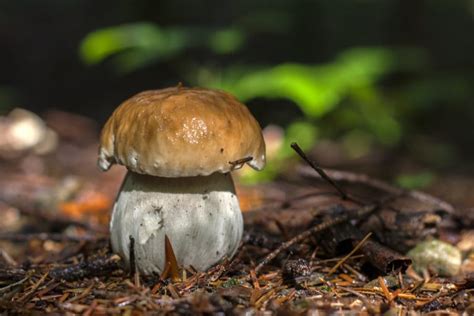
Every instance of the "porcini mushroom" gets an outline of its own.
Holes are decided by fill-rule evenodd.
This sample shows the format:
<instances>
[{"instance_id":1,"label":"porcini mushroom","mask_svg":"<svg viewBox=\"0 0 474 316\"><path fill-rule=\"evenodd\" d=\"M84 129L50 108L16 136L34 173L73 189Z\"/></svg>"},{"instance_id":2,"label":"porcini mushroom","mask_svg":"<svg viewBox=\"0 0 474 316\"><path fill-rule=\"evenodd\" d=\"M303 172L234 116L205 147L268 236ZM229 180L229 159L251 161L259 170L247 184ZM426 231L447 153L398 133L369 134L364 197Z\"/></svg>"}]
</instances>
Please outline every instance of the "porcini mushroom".
<instances>
[{"instance_id":1,"label":"porcini mushroom","mask_svg":"<svg viewBox=\"0 0 474 316\"><path fill-rule=\"evenodd\" d=\"M225 257L232 257L237 249L243 233L243 221L230 172L246 163L256 170L261 170L265 164L265 146L260 127L247 108L228 93L209 89L176 87L139 93L122 103L114 112L102 129L98 165L103 171L108 170L114 162L123 165L129 170L114 205L110 226L112 248L129 264L130 236L134 237L135 265L142 274L162 273L165 265L165 234L170 239L178 263L182 266L190 266L202 271L217 263Z\"/></svg>"}]
</instances>

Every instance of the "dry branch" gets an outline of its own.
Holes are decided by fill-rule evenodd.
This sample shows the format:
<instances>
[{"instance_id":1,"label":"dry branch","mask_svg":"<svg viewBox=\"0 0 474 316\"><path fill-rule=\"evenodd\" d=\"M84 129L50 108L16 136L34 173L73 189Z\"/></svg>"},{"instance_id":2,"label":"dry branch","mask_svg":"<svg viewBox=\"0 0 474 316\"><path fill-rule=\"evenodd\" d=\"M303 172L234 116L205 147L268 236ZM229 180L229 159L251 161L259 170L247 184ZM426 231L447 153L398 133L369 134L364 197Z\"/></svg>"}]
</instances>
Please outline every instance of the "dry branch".
<instances>
[{"instance_id":1,"label":"dry branch","mask_svg":"<svg viewBox=\"0 0 474 316\"><path fill-rule=\"evenodd\" d=\"M118 270L120 267L120 259L117 255L113 255L109 257L100 257L93 260L87 261L82 262L78 264L61 268L55 268L50 271L50 276L56 279L62 279L67 281L71 281L95 276L107 275L111 272Z\"/></svg>"},{"instance_id":2,"label":"dry branch","mask_svg":"<svg viewBox=\"0 0 474 316\"><path fill-rule=\"evenodd\" d=\"M363 184L368 186L393 195L404 196L409 196L417 200L435 205L441 209L451 213L454 213L455 207L449 203L426 193L414 190L406 190L389 184L389 183L376 179L364 174L361 174L345 171L330 169L323 169L329 177L335 181L345 182L359 184ZM297 171L302 177L317 178L321 178L319 175L314 173L312 168L305 166L300 166Z\"/></svg>"}]
</instances>

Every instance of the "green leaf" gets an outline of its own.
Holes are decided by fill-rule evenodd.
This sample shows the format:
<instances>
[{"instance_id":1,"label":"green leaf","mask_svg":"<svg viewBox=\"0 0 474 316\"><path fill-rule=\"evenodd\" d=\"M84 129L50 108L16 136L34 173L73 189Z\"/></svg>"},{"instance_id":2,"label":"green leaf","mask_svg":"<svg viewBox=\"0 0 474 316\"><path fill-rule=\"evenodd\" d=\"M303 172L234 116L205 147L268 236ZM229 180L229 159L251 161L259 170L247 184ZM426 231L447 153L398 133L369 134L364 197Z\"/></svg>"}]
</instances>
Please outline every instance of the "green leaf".
<instances>
[{"instance_id":1,"label":"green leaf","mask_svg":"<svg viewBox=\"0 0 474 316\"><path fill-rule=\"evenodd\" d=\"M435 175L431 172L427 171L428 172L423 172L412 174L405 174L399 175L396 179L396 183L403 188L410 189L419 189L424 188L431 184L434 180L435 179Z\"/></svg>"},{"instance_id":2,"label":"green leaf","mask_svg":"<svg viewBox=\"0 0 474 316\"><path fill-rule=\"evenodd\" d=\"M227 54L232 53L238 50L242 47L245 40L245 36L240 30L234 29L222 29L224 30L219 30L211 34L209 41L209 45L213 52L220 54Z\"/></svg>"},{"instance_id":3,"label":"green leaf","mask_svg":"<svg viewBox=\"0 0 474 316\"><path fill-rule=\"evenodd\" d=\"M286 63L274 66L261 68L253 67L232 67L225 70L220 74L210 75L198 78L200 85L226 90L234 94L243 101L258 97L277 98L286 98L292 100L298 105L308 118L318 119L331 111L347 96L355 89L372 85L382 76L393 69L395 56L388 50L367 48L350 50L342 54L332 62L324 65L308 65L292 63Z\"/></svg>"},{"instance_id":4,"label":"green leaf","mask_svg":"<svg viewBox=\"0 0 474 316\"><path fill-rule=\"evenodd\" d=\"M167 58L183 50L187 45L187 40L186 31L179 29L163 29L154 24L148 23L133 23L97 30L87 35L80 44L80 55L83 61L87 64L92 65L100 63L110 57L123 53L126 54L115 60L116 64L123 70L128 71L147 64L151 61L160 58Z\"/></svg>"}]
</instances>

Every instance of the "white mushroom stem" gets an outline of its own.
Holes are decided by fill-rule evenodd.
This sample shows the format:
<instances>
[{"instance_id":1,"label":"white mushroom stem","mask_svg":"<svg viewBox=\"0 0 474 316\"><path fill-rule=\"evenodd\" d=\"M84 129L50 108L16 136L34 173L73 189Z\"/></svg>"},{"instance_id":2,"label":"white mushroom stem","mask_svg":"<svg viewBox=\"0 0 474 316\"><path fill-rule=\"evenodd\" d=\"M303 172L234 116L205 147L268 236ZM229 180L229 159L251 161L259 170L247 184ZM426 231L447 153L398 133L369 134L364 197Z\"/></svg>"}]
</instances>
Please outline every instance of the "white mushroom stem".
<instances>
[{"instance_id":1,"label":"white mushroom stem","mask_svg":"<svg viewBox=\"0 0 474 316\"><path fill-rule=\"evenodd\" d=\"M225 257L232 257L238 248L243 232L243 220L232 179L230 174L215 173L208 176L177 178L156 177L128 172L114 206L110 227L112 248L117 253L129 264L129 257L130 235L135 239L135 263L139 271L143 274L162 273L165 263L165 233L170 240L179 265L186 267L191 266L202 271L217 263Z\"/></svg>"}]
</instances>

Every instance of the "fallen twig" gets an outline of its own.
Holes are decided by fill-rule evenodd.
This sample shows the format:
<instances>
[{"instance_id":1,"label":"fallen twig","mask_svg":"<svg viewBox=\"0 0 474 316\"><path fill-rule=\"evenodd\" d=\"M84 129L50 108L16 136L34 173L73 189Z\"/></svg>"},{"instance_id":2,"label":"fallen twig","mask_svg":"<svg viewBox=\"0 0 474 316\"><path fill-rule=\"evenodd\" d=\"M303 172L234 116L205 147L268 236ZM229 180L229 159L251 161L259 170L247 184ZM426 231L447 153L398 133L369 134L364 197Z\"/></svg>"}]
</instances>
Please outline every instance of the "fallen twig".
<instances>
[{"instance_id":1,"label":"fallen twig","mask_svg":"<svg viewBox=\"0 0 474 316\"><path fill-rule=\"evenodd\" d=\"M120 263L120 259L117 255L113 255L109 257L101 257L94 260L89 261L85 261L78 264L62 268L56 268L51 270L50 276L56 279L63 279L67 281L71 281L81 279L88 277L104 275L108 273L116 270L120 268L119 261Z\"/></svg>"},{"instance_id":2,"label":"fallen twig","mask_svg":"<svg viewBox=\"0 0 474 316\"><path fill-rule=\"evenodd\" d=\"M75 242L88 241L97 241L101 239L106 239L106 236L94 236L90 235L78 236L70 236L65 234L57 233L39 233L33 234L11 233L0 233L0 240L6 240L16 242L21 242L34 240L47 241L49 240L59 242L71 241Z\"/></svg>"},{"instance_id":3,"label":"fallen twig","mask_svg":"<svg viewBox=\"0 0 474 316\"><path fill-rule=\"evenodd\" d=\"M135 248L135 240L133 236L129 235L130 244L129 245L129 251L130 269L130 277L133 278L134 278L137 271L136 267Z\"/></svg>"},{"instance_id":4,"label":"fallen twig","mask_svg":"<svg viewBox=\"0 0 474 316\"><path fill-rule=\"evenodd\" d=\"M0 281L17 281L25 277L27 272L22 269L0 269Z\"/></svg>"},{"instance_id":5,"label":"fallen twig","mask_svg":"<svg viewBox=\"0 0 474 316\"><path fill-rule=\"evenodd\" d=\"M336 189L341 196L342 199L349 199L349 197L347 193L335 182L330 178L322 168L318 166L316 162L314 160L310 160L301 148L295 141L291 145L292 148L310 167L320 175L320 177L327 181L328 183Z\"/></svg>"},{"instance_id":6,"label":"fallen twig","mask_svg":"<svg viewBox=\"0 0 474 316\"><path fill-rule=\"evenodd\" d=\"M8 292L15 287L22 284L29 279L29 277L25 277L14 283L8 285L4 287L0 288L0 294L2 294Z\"/></svg>"},{"instance_id":7,"label":"fallen twig","mask_svg":"<svg viewBox=\"0 0 474 316\"><path fill-rule=\"evenodd\" d=\"M350 252L333 266L327 275L329 276L333 274L338 268L341 265L348 259L369 239L372 234L373 233L369 233L359 242L358 242L351 252Z\"/></svg>"},{"instance_id":8,"label":"fallen twig","mask_svg":"<svg viewBox=\"0 0 474 316\"><path fill-rule=\"evenodd\" d=\"M336 181L365 184L371 187L394 195L409 196L420 201L434 204L441 209L451 213L455 211L455 207L449 203L426 193L414 190L406 190L392 185L381 180L376 179L364 174L361 174L345 171L329 169L324 169L327 175ZM321 177L314 174L313 169L306 166L302 166L297 171L301 176L308 177Z\"/></svg>"},{"instance_id":9,"label":"fallen twig","mask_svg":"<svg viewBox=\"0 0 474 316\"><path fill-rule=\"evenodd\" d=\"M33 285L30 290L21 296L18 300L18 302L23 303L27 302L28 301L34 296L35 292L39 287L46 279L49 273L50 272L46 272L46 273L42 275L40 279L35 283Z\"/></svg>"},{"instance_id":10,"label":"fallen twig","mask_svg":"<svg viewBox=\"0 0 474 316\"><path fill-rule=\"evenodd\" d=\"M247 157L233 161L229 161L229 164L231 164L231 170L235 170L241 168L243 164L248 162L252 160L254 158L250 156L248 157Z\"/></svg>"},{"instance_id":11,"label":"fallen twig","mask_svg":"<svg viewBox=\"0 0 474 316\"><path fill-rule=\"evenodd\" d=\"M381 203L378 204L370 205L363 207L355 213L344 214L331 220L326 221L316 225L300 234L287 241L283 243L276 249L266 256L257 266L254 270L257 272L279 255L283 251L287 249L296 243L300 242L304 240L310 236L314 234L322 231L328 228L352 219L359 219L365 217L373 212L380 207Z\"/></svg>"},{"instance_id":12,"label":"fallen twig","mask_svg":"<svg viewBox=\"0 0 474 316\"><path fill-rule=\"evenodd\" d=\"M366 257L371 264L379 270L385 273L389 273L397 271L401 271L404 272L412 262L411 259L379 243L372 240L368 240L367 242L360 246L360 250Z\"/></svg>"}]
</instances>

